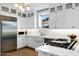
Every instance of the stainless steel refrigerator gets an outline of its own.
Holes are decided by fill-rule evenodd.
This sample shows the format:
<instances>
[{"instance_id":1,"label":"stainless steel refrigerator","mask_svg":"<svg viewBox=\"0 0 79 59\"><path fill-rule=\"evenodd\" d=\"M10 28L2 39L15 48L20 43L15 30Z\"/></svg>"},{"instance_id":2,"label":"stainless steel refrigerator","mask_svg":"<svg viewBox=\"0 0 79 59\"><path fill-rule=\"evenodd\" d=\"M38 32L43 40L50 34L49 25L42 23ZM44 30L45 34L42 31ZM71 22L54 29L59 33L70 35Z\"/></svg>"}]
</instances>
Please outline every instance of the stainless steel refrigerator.
<instances>
[{"instance_id":1,"label":"stainless steel refrigerator","mask_svg":"<svg viewBox=\"0 0 79 59\"><path fill-rule=\"evenodd\" d=\"M0 56L1 54L1 21L0 23Z\"/></svg>"},{"instance_id":2,"label":"stainless steel refrigerator","mask_svg":"<svg viewBox=\"0 0 79 59\"><path fill-rule=\"evenodd\" d=\"M2 18L1 22L0 22L1 24L0 28L1 26L0 30L1 28L1 39L0 37L1 40L0 41L1 45L0 43L1 47L0 45L1 50L0 48L1 52L1 53L6 52L7 52L17 49L17 22L13 20L16 20L16 18L10 18L12 17L9 18L8 16L8 21L7 18L4 17L4 19ZM5 19L6 19L7 20L3 20Z\"/></svg>"}]
</instances>

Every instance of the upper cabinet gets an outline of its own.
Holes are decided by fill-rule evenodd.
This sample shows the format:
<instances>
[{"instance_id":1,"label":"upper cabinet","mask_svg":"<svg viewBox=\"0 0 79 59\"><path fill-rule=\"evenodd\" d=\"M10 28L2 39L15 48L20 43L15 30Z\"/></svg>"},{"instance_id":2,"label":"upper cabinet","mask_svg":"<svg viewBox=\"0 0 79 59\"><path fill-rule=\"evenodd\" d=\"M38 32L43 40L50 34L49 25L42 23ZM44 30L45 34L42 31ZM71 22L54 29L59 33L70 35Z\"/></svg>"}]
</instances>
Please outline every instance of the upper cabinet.
<instances>
[{"instance_id":1,"label":"upper cabinet","mask_svg":"<svg viewBox=\"0 0 79 59\"><path fill-rule=\"evenodd\" d=\"M34 16L34 12L31 12L27 14L27 21L28 29L34 29L35 25Z\"/></svg>"},{"instance_id":2,"label":"upper cabinet","mask_svg":"<svg viewBox=\"0 0 79 59\"><path fill-rule=\"evenodd\" d=\"M65 7L64 16L64 27L65 29L69 29L73 28L73 24L72 26L73 22L72 24L74 18L73 5L72 3L67 3L66 5L65 3Z\"/></svg>"},{"instance_id":3,"label":"upper cabinet","mask_svg":"<svg viewBox=\"0 0 79 59\"><path fill-rule=\"evenodd\" d=\"M17 10L14 8L10 8L12 7L0 5L0 12L1 10L0 15L4 15L13 17L17 17Z\"/></svg>"},{"instance_id":4,"label":"upper cabinet","mask_svg":"<svg viewBox=\"0 0 79 59\"><path fill-rule=\"evenodd\" d=\"M49 18L49 28L54 29L62 29L64 26L64 6L62 5L59 5L55 6L50 7L49 11L50 9Z\"/></svg>"},{"instance_id":5,"label":"upper cabinet","mask_svg":"<svg viewBox=\"0 0 79 59\"><path fill-rule=\"evenodd\" d=\"M56 7L57 11L56 12L56 20L55 18L56 22L55 21L56 24L56 28L58 29L62 29L63 28L64 18L64 12L63 7L64 6L60 5Z\"/></svg>"},{"instance_id":6,"label":"upper cabinet","mask_svg":"<svg viewBox=\"0 0 79 59\"><path fill-rule=\"evenodd\" d=\"M79 3L74 3L74 7L73 12L74 13L73 16L74 17L73 20L72 24L74 28L78 28L79 30Z\"/></svg>"},{"instance_id":7,"label":"upper cabinet","mask_svg":"<svg viewBox=\"0 0 79 59\"><path fill-rule=\"evenodd\" d=\"M55 6L51 7L50 7L49 11L50 9L49 18L49 28L56 29L78 29L79 27L79 23L78 25L79 19L79 3L68 3L64 4L61 4L54 7Z\"/></svg>"},{"instance_id":8,"label":"upper cabinet","mask_svg":"<svg viewBox=\"0 0 79 59\"><path fill-rule=\"evenodd\" d=\"M34 18L34 13L33 12L31 13L26 13L28 14L18 12L18 18L17 16L18 22L18 27L17 25L18 29L34 29L34 25L35 27L34 23L35 25Z\"/></svg>"},{"instance_id":9,"label":"upper cabinet","mask_svg":"<svg viewBox=\"0 0 79 59\"><path fill-rule=\"evenodd\" d=\"M10 11L12 14L16 14L16 10L14 9L10 9Z\"/></svg>"},{"instance_id":10,"label":"upper cabinet","mask_svg":"<svg viewBox=\"0 0 79 59\"><path fill-rule=\"evenodd\" d=\"M79 27L79 23L78 25L79 19L79 3L69 3L65 5L65 15L64 28L69 29L78 29Z\"/></svg>"},{"instance_id":11,"label":"upper cabinet","mask_svg":"<svg viewBox=\"0 0 79 59\"><path fill-rule=\"evenodd\" d=\"M2 11L9 12L9 8L2 6L1 9Z\"/></svg>"},{"instance_id":12,"label":"upper cabinet","mask_svg":"<svg viewBox=\"0 0 79 59\"><path fill-rule=\"evenodd\" d=\"M54 29L52 28L56 28L56 8L55 7L51 7L50 9L49 20L49 28Z\"/></svg>"}]
</instances>

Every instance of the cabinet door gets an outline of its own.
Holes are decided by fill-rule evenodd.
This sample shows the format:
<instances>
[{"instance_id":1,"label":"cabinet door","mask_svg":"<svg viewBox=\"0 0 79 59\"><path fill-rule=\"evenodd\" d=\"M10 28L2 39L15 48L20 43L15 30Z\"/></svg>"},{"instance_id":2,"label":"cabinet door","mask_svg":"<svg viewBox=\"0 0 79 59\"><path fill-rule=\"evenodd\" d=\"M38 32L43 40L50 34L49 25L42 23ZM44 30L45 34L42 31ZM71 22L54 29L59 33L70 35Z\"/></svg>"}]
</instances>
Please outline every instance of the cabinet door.
<instances>
[{"instance_id":1,"label":"cabinet door","mask_svg":"<svg viewBox=\"0 0 79 59\"><path fill-rule=\"evenodd\" d=\"M72 27L73 22L72 24L73 18L73 9L68 9L70 10L66 10L65 13L65 17L64 24L64 28L69 29L73 28Z\"/></svg>"},{"instance_id":2,"label":"cabinet door","mask_svg":"<svg viewBox=\"0 0 79 59\"><path fill-rule=\"evenodd\" d=\"M22 41L22 37L21 36L17 36L17 49L24 47L23 46Z\"/></svg>"},{"instance_id":3,"label":"cabinet door","mask_svg":"<svg viewBox=\"0 0 79 59\"><path fill-rule=\"evenodd\" d=\"M22 39L22 45L23 47L27 46L27 43L28 37L23 36Z\"/></svg>"},{"instance_id":4,"label":"cabinet door","mask_svg":"<svg viewBox=\"0 0 79 59\"><path fill-rule=\"evenodd\" d=\"M17 49L22 48L26 46L27 46L28 42L27 44L28 37L22 36L17 36Z\"/></svg>"},{"instance_id":5,"label":"cabinet door","mask_svg":"<svg viewBox=\"0 0 79 59\"><path fill-rule=\"evenodd\" d=\"M28 46L34 48L35 44L35 43L32 37L28 37L26 46Z\"/></svg>"},{"instance_id":6,"label":"cabinet door","mask_svg":"<svg viewBox=\"0 0 79 59\"><path fill-rule=\"evenodd\" d=\"M19 16L17 18L17 28L20 29L26 29L27 27L27 19Z\"/></svg>"},{"instance_id":7,"label":"cabinet door","mask_svg":"<svg viewBox=\"0 0 79 59\"><path fill-rule=\"evenodd\" d=\"M72 6L74 6L70 3L66 5L65 13L64 26L65 29L71 29L72 28L72 24L74 23L72 23L74 15L72 14L74 14L73 11Z\"/></svg>"},{"instance_id":8,"label":"cabinet door","mask_svg":"<svg viewBox=\"0 0 79 59\"><path fill-rule=\"evenodd\" d=\"M35 42L34 45L35 45L34 48L36 48L43 45L44 43L44 38L37 37L33 37L33 42Z\"/></svg>"},{"instance_id":9,"label":"cabinet door","mask_svg":"<svg viewBox=\"0 0 79 59\"><path fill-rule=\"evenodd\" d=\"M57 29L63 29L64 23L64 18L63 11L57 11L56 16L56 25Z\"/></svg>"},{"instance_id":10,"label":"cabinet door","mask_svg":"<svg viewBox=\"0 0 79 59\"><path fill-rule=\"evenodd\" d=\"M33 29L34 27L34 16L30 16L32 17L29 17L27 22L28 24L29 29Z\"/></svg>"},{"instance_id":11,"label":"cabinet door","mask_svg":"<svg viewBox=\"0 0 79 59\"><path fill-rule=\"evenodd\" d=\"M63 25L64 17L63 10L63 6L61 5L59 6L57 6L57 10L56 17L56 25L57 29L62 29L64 24Z\"/></svg>"},{"instance_id":12,"label":"cabinet door","mask_svg":"<svg viewBox=\"0 0 79 59\"><path fill-rule=\"evenodd\" d=\"M52 13L50 13L49 18L49 28L54 29L52 28L56 28L56 13L54 12Z\"/></svg>"},{"instance_id":13,"label":"cabinet door","mask_svg":"<svg viewBox=\"0 0 79 59\"><path fill-rule=\"evenodd\" d=\"M29 39L27 41L27 46L34 48L36 48L40 46L44 43L44 39L43 38L33 37L29 37Z\"/></svg>"},{"instance_id":14,"label":"cabinet door","mask_svg":"<svg viewBox=\"0 0 79 59\"><path fill-rule=\"evenodd\" d=\"M74 16L72 23L73 23L73 28L79 28L79 3L76 3L75 6L74 12L73 16Z\"/></svg>"}]
</instances>

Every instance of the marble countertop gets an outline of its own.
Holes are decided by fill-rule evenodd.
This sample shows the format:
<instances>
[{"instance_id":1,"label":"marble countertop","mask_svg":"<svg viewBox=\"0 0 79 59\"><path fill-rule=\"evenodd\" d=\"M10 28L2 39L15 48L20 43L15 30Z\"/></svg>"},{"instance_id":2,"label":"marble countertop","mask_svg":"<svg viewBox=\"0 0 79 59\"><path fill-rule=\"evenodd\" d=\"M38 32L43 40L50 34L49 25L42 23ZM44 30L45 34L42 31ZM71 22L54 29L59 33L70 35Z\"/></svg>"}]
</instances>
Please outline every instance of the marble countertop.
<instances>
[{"instance_id":1,"label":"marble countertop","mask_svg":"<svg viewBox=\"0 0 79 59\"><path fill-rule=\"evenodd\" d=\"M56 37L44 35L37 35L28 34L24 35L19 35L22 36L30 36L28 37L32 36L30 37L36 37L45 38L56 39L61 39L59 38L64 39L69 39L66 37L62 37L58 36Z\"/></svg>"},{"instance_id":2,"label":"marble countertop","mask_svg":"<svg viewBox=\"0 0 79 59\"><path fill-rule=\"evenodd\" d=\"M44 45L42 46L41 46L35 49L37 52L43 52L51 54L54 54L60 56L79 56L79 49L77 50L69 50L64 48L56 47L48 45Z\"/></svg>"}]
</instances>

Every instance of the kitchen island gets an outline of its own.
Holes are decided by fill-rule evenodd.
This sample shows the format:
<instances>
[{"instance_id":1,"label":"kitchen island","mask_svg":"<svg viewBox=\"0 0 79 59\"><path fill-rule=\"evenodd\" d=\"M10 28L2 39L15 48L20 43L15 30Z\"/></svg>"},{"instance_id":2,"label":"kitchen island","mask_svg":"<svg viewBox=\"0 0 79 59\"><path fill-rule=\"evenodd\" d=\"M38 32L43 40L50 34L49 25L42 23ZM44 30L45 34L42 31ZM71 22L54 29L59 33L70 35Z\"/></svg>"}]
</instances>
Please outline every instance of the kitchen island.
<instances>
[{"instance_id":1,"label":"kitchen island","mask_svg":"<svg viewBox=\"0 0 79 59\"><path fill-rule=\"evenodd\" d=\"M78 47L74 50L70 50L63 48L52 46L48 45L44 45L42 46L41 46L35 49L38 53L38 56L79 56L79 47Z\"/></svg>"}]
</instances>

